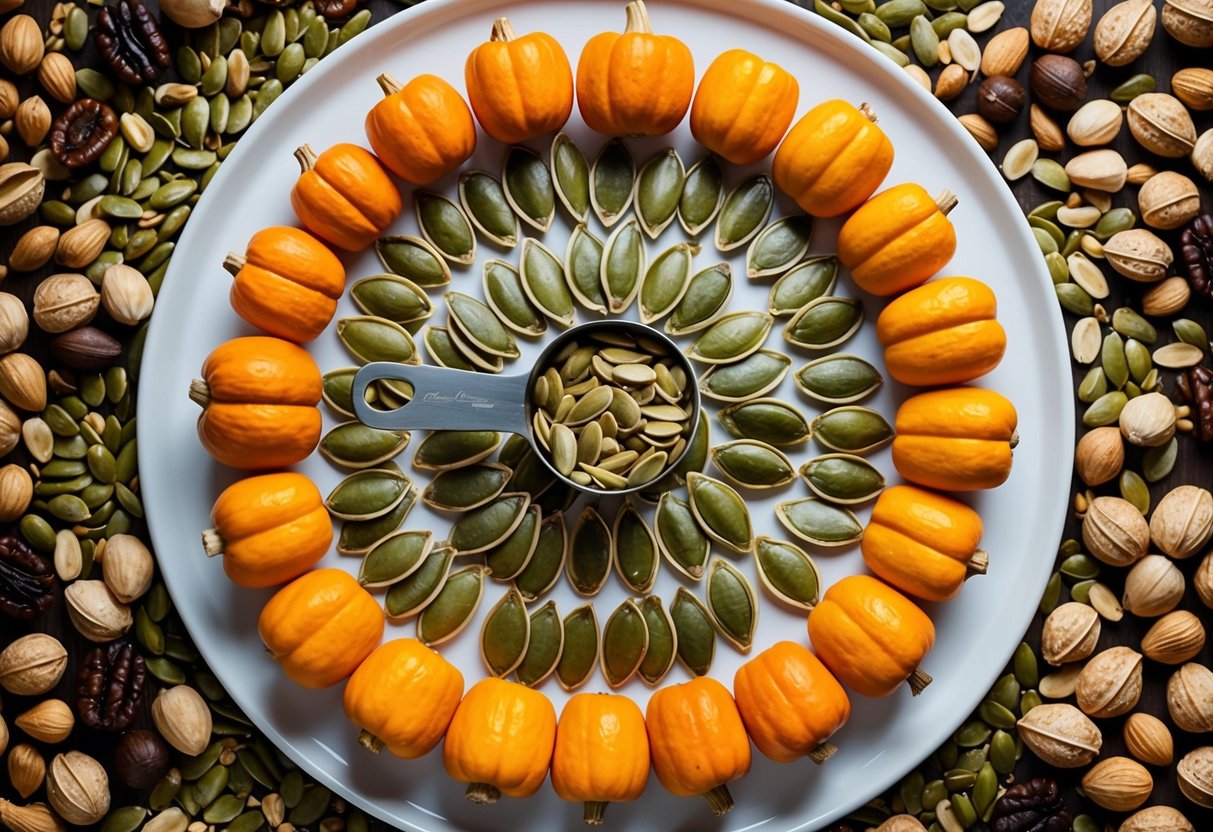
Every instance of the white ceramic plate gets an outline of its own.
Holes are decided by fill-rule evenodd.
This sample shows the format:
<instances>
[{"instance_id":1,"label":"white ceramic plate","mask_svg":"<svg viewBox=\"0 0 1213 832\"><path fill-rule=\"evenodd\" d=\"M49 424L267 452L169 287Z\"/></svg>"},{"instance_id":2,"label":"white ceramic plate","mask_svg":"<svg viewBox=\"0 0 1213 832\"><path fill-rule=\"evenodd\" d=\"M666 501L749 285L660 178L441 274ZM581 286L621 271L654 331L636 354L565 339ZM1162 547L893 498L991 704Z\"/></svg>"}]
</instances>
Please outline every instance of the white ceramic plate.
<instances>
[{"instance_id":1,"label":"white ceramic plate","mask_svg":"<svg viewBox=\"0 0 1213 832\"><path fill-rule=\"evenodd\" d=\"M1063 519L1072 447L1072 408L1066 347L1054 293L1019 211L996 171L947 112L887 61L807 11L778 0L656 0L649 9L656 30L679 35L691 46L700 73L720 51L741 45L787 67L801 82L800 113L830 96L871 103L897 150L887 185L913 179L934 192L950 187L961 200L952 215L961 245L946 273L975 275L995 287L1010 346L1001 367L980 382L1010 395L1019 409L1021 438L1011 478L1002 488L972 498L987 524L983 544L991 554L990 574L970 581L957 600L931 608L939 639L924 665L936 681L914 700L906 687L880 701L855 696L852 720L835 738L842 751L825 765L775 765L756 754L751 775L731 787L738 807L714 825L704 801L675 799L653 779L641 801L609 809L611 827L650 830L706 828L791 830L820 827L884 790L947 737L983 696L1025 630L1047 577ZM586 39L599 31L623 28L622 0L429 0L368 31L308 73L242 140L213 182L178 244L146 346L140 390L140 467L150 526L167 585L199 648L236 701L268 736L314 776L368 811L403 828L434 830L508 828L555 830L579 825L580 808L564 804L547 787L532 799L477 808L463 798L463 786L445 778L438 752L411 763L362 751L341 711L341 687L314 693L292 686L265 655L256 633L256 614L269 593L240 589L227 582L219 563L203 557L198 538L216 494L239 475L212 462L195 437L196 408L185 395L206 354L222 341L251 331L228 306L229 278L220 266L226 251L242 251L252 231L271 224L293 224L287 194L298 172L290 150L306 141L319 150L341 140L364 144L363 115L381 96L374 77L385 70L404 81L420 72L434 72L463 89L463 60L471 48L487 38L493 18L507 13L520 33L542 28L557 37L574 61ZM803 618L763 595L755 653L783 637L807 642ZM491 583L474 625L442 649L472 683L484 674L477 652L479 622L504 589ZM689 165L701 156L685 123L674 135L630 144L638 160L673 142ZM826 584L863 569L858 550L814 553ZM773 497L749 500L759 531L787 538L772 516L773 502L808 493L798 483ZM331 329L311 347L323 371L350 364ZM739 279L731 308L765 308L768 285ZM299 467L327 493L342 474L314 455ZM728 685L743 657L720 641L712 673ZM451 520L418 507L405 524L444 536ZM627 595L614 577L595 601L601 622ZM470 165L498 171L503 148L484 137ZM888 383L870 404L890 418L908 391ZM587 132L575 112L568 131L592 159L605 139ZM846 349L880 361L871 322ZM382 271L372 253L345 259L351 279ZM813 252L831 251L838 223L819 222ZM561 253L571 225L562 214L544 240ZM480 272L458 269L452 286L479 294ZM666 566L654 590L669 602L679 581ZM795 391L789 378L776 394L813 413L818 410ZM563 582L552 594L565 614L577 604L574 593ZM682 237L677 222L649 250L654 255ZM510 371L528 370L539 345L529 345ZM696 262L700 268L721 259L709 240ZM643 707L650 691L635 681L624 689ZM559 709L567 695L550 679L543 688ZM388 638L414 634L412 622L388 628ZM393 233L416 233L411 215L398 223ZM517 258L481 244L479 256ZM887 451L873 459L895 479ZM797 465L822 449L794 449ZM358 566L333 553L324 565ZM870 323L882 304L865 297ZM453 195L454 175L434 187ZM599 673L584 690L607 689ZM845 276L837 293L858 294ZM688 678L677 666L667 682ZM337 315L354 313L347 297ZM776 331L768 346L783 348ZM795 355L795 368L812 356ZM753 580L753 563L741 564Z\"/></svg>"}]
</instances>

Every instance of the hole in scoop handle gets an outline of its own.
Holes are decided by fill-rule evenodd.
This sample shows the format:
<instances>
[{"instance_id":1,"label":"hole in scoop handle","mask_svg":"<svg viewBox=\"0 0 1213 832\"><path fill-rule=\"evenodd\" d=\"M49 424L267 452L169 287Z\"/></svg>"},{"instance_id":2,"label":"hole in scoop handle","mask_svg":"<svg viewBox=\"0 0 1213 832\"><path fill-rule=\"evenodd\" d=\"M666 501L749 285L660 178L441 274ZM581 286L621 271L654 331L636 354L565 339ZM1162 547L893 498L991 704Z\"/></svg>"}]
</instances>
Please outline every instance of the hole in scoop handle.
<instances>
[{"instance_id":1,"label":"hole in scoop handle","mask_svg":"<svg viewBox=\"0 0 1213 832\"><path fill-rule=\"evenodd\" d=\"M425 365L410 365L393 362L375 362L362 367L355 375L352 390L354 409L359 420L370 427L395 430L493 430L529 435L525 403L528 375L499 376ZM370 384L381 379L407 382L413 390L411 401L399 408L388 411L376 409L366 402L366 391Z\"/></svg>"}]
</instances>

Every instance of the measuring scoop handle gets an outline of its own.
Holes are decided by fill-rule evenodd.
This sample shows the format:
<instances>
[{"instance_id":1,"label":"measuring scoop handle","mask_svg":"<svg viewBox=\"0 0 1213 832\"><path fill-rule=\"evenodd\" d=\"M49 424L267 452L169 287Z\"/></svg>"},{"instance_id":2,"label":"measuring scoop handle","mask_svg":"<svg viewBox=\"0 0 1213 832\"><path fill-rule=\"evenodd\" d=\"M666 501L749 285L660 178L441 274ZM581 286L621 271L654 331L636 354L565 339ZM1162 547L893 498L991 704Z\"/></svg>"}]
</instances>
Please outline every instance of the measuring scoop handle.
<instances>
[{"instance_id":1,"label":"measuring scoop handle","mask_svg":"<svg viewBox=\"0 0 1213 832\"><path fill-rule=\"evenodd\" d=\"M358 419L370 427L395 430L493 430L529 435L525 403L528 375L499 376L425 365L411 365L394 362L375 362L362 367L355 375L352 390L354 408ZM376 380L393 380L407 382L413 389L412 400L399 408L387 411L377 409L366 402L366 390Z\"/></svg>"}]
</instances>

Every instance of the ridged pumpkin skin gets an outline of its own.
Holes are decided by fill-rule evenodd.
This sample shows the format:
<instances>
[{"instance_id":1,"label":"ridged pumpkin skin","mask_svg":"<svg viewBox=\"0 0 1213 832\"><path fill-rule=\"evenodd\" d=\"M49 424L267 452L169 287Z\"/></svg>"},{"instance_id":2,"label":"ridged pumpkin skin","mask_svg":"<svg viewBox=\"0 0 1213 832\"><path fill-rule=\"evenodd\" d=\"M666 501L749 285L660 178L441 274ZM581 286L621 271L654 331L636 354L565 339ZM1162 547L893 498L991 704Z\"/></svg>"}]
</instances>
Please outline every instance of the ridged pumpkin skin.
<instances>
[{"instance_id":1,"label":"ridged pumpkin skin","mask_svg":"<svg viewBox=\"0 0 1213 832\"><path fill-rule=\"evenodd\" d=\"M601 824L606 803L630 801L640 797L648 780L650 764L649 746L644 717L638 706L628 697L614 694L583 693L571 697L566 703L559 720L551 766L551 780L554 791L562 800L585 803L585 822L594 825Z\"/></svg>"},{"instance_id":2,"label":"ridged pumpkin skin","mask_svg":"<svg viewBox=\"0 0 1213 832\"><path fill-rule=\"evenodd\" d=\"M461 672L435 651L413 638L399 638L379 646L358 667L346 683L343 696L345 714L352 724L360 728L359 743L376 754L383 747L398 758L415 759L431 751L442 739L464 692L464 680Z\"/></svg>"},{"instance_id":3,"label":"ridged pumpkin skin","mask_svg":"<svg viewBox=\"0 0 1213 832\"><path fill-rule=\"evenodd\" d=\"M894 299L878 316L876 331L878 339L884 350L885 365L896 380L912 386L929 386L966 383L988 373L999 364L1006 350L1006 334L1001 324L996 320L997 302L993 290L983 282L967 277L949 277L930 281Z\"/></svg>"},{"instance_id":4,"label":"ridged pumpkin skin","mask_svg":"<svg viewBox=\"0 0 1213 832\"><path fill-rule=\"evenodd\" d=\"M688 682L661 688L653 693L648 703L646 717L653 768L661 784L675 796L704 795L717 816L730 811L733 803L726 784L742 777L749 771L751 760L749 739L732 695L721 683L709 677L698 677Z\"/></svg>"},{"instance_id":5,"label":"ridged pumpkin skin","mask_svg":"<svg viewBox=\"0 0 1213 832\"><path fill-rule=\"evenodd\" d=\"M229 254L223 265L235 276L229 297L232 309L246 321L272 335L298 343L310 341L319 335L331 321L345 286L345 270L340 260L322 243L306 232L291 227L275 226L260 230L251 238L244 255Z\"/></svg>"},{"instance_id":6,"label":"ridged pumpkin skin","mask_svg":"<svg viewBox=\"0 0 1213 832\"><path fill-rule=\"evenodd\" d=\"M317 405L321 397L321 374L310 354L296 345L274 337L250 336L229 340L215 349L202 364L202 379L192 383L189 396L204 409L197 426L201 443L220 463L236 468L256 470L291 466L308 456L320 440L322 421Z\"/></svg>"},{"instance_id":7,"label":"ridged pumpkin skin","mask_svg":"<svg viewBox=\"0 0 1213 832\"><path fill-rule=\"evenodd\" d=\"M950 260L956 249L956 233L946 214L956 205L955 197L945 190L938 199L932 197L919 184L907 183L894 186L869 199L846 220L838 234L837 247L839 260L850 271L856 284L871 295L891 296L922 284L941 269Z\"/></svg>"},{"instance_id":8,"label":"ridged pumpkin skin","mask_svg":"<svg viewBox=\"0 0 1213 832\"><path fill-rule=\"evenodd\" d=\"M554 746L557 723L555 711L549 699L542 693L517 683L495 678L486 678L474 685L462 700L447 730L443 750L443 761L447 774L456 780L468 783L467 798L478 803L494 803L501 794L518 798L528 797L537 791L546 777Z\"/></svg>"},{"instance_id":9,"label":"ridged pumpkin skin","mask_svg":"<svg viewBox=\"0 0 1213 832\"><path fill-rule=\"evenodd\" d=\"M905 596L873 577L853 574L829 587L820 604L809 613L808 630L814 651L839 681L861 694L876 697L888 695L904 682L909 682L914 693L919 693L931 679L918 669L923 658L934 644L934 627L928 616Z\"/></svg>"},{"instance_id":10,"label":"ridged pumpkin skin","mask_svg":"<svg viewBox=\"0 0 1213 832\"><path fill-rule=\"evenodd\" d=\"M821 764L836 752L836 747L827 740L845 724L850 715L850 701L843 687L817 658L803 645L781 640L741 666L735 674L733 687L737 706L750 736L761 753L779 763L789 763L806 756Z\"/></svg>"},{"instance_id":11,"label":"ridged pumpkin skin","mask_svg":"<svg viewBox=\"0 0 1213 832\"><path fill-rule=\"evenodd\" d=\"M222 554L225 573L236 584L250 588L266 588L294 579L315 565L327 552L333 537L333 526L319 491L312 481L302 474L285 472L261 475L239 480L225 489L214 503L211 516L214 527L201 534L207 556Z\"/></svg>"},{"instance_id":12,"label":"ridged pumpkin skin","mask_svg":"<svg viewBox=\"0 0 1213 832\"><path fill-rule=\"evenodd\" d=\"M571 67L563 48L550 34L535 31L517 38L507 18L501 17L494 22L490 41L477 46L470 54L465 66L465 81L470 103L480 125L491 137L505 144L520 143L557 130L567 122L573 103L573 80Z\"/></svg>"},{"instance_id":13,"label":"ridged pumpkin skin","mask_svg":"<svg viewBox=\"0 0 1213 832\"><path fill-rule=\"evenodd\" d=\"M996 488L1008 478L1012 465L1012 451L1017 441L1017 414L1011 402L996 392L984 388L961 387L927 392L911 397L901 404L895 420L896 437L892 446L893 462L901 476L914 483L930 488L953 491L970 491Z\"/></svg>"},{"instance_id":14,"label":"ridged pumpkin skin","mask_svg":"<svg viewBox=\"0 0 1213 832\"><path fill-rule=\"evenodd\" d=\"M301 167L301 173L290 194L292 209L309 232L335 246L353 252L362 251L374 242L400 215L403 205L399 191L375 156L360 146L339 142L317 156L312 148L306 144L296 150L295 155Z\"/></svg>"},{"instance_id":15,"label":"ridged pumpkin skin","mask_svg":"<svg viewBox=\"0 0 1213 832\"><path fill-rule=\"evenodd\" d=\"M606 32L596 35L587 42L579 59L576 78L577 103L583 119L592 130L606 135L621 136L663 135L675 129L684 117L691 102L695 76L691 52L683 42L672 36L653 34L643 0L634 0L626 6L627 23L625 33Z\"/></svg>"},{"instance_id":16,"label":"ridged pumpkin skin","mask_svg":"<svg viewBox=\"0 0 1213 832\"><path fill-rule=\"evenodd\" d=\"M699 83L690 111L690 125L693 136L701 144L735 165L748 165L763 159L778 146L795 114L799 93L798 81L783 68L742 49L732 49L721 54L709 66Z\"/></svg>"},{"instance_id":17,"label":"ridged pumpkin skin","mask_svg":"<svg viewBox=\"0 0 1213 832\"><path fill-rule=\"evenodd\" d=\"M806 113L791 129L780 145L773 162L772 177L777 186L786 193L808 214L818 217L838 216L859 206L873 194L888 174L894 155L893 146L866 105L858 108L843 100L833 99L818 105Z\"/></svg>"},{"instance_id":18,"label":"ridged pumpkin skin","mask_svg":"<svg viewBox=\"0 0 1213 832\"><path fill-rule=\"evenodd\" d=\"M381 605L350 575L342 569L327 568L310 571L279 590L263 608L258 624L259 636L290 679L305 688L319 689L328 687L348 678L378 645L384 632L385 620Z\"/></svg>"},{"instance_id":19,"label":"ridged pumpkin skin","mask_svg":"<svg viewBox=\"0 0 1213 832\"><path fill-rule=\"evenodd\" d=\"M471 111L460 93L449 82L430 74L418 75L403 86L389 75L383 74L377 80L386 97L374 105L365 119L364 129L373 150L383 164L396 175L413 185L424 186L457 168L470 157L476 147L476 130Z\"/></svg>"},{"instance_id":20,"label":"ridged pumpkin skin","mask_svg":"<svg viewBox=\"0 0 1213 832\"><path fill-rule=\"evenodd\" d=\"M984 573L986 569L986 554L977 548L984 529L981 518L971 507L949 497L909 485L899 485L886 489L875 503L861 542L861 550L867 566L882 579L905 593L930 601L941 601L953 597L970 575Z\"/></svg>"}]
</instances>

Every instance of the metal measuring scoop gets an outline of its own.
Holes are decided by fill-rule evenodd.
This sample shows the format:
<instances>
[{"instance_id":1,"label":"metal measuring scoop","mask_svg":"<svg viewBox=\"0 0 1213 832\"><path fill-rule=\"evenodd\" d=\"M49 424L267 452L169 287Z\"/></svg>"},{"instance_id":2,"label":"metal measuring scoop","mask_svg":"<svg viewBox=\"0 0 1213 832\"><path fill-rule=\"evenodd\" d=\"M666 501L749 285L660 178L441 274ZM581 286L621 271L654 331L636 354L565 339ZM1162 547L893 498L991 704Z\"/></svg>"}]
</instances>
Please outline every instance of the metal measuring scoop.
<instances>
[{"instance_id":1,"label":"metal measuring scoop","mask_svg":"<svg viewBox=\"0 0 1213 832\"><path fill-rule=\"evenodd\" d=\"M652 485L653 481L626 488L612 489L581 485L560 473L554 466L546 449L540 447L532 428L534 412L530 393L537 379L547 370L551 358L569 343L596 332L609 331L660 342L665 347L669 357L681 365L686 374L691 407L686 445L680 455L669 460L667 470L673 467L692 444L698 426L701 404L700 394L693 367L675 342L663 333L644 324L623 320L605 320L584 323L566 330L544 348L529 373L507 376L501 376L440 367L389 362L374 362L359 369L353 381L352 394L356 416L364 425L385 430L443 430L466 431L487 430L514 433L525 437L537 457L559 481L584 493L620 495L636 492ZM412 399L401 407L386 411L374 408L365 400L368 387L377 380L405 381L414 389Z\"/></svg>"}]
</instances>

